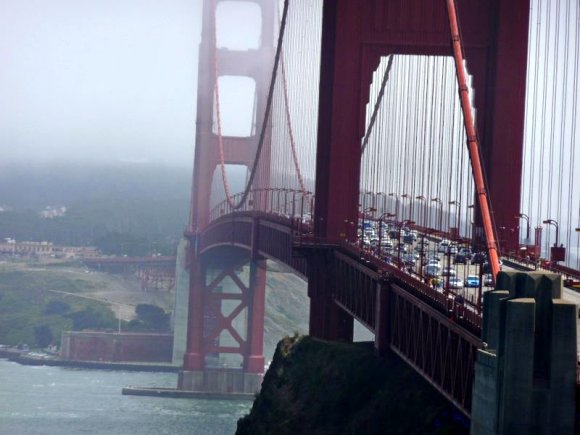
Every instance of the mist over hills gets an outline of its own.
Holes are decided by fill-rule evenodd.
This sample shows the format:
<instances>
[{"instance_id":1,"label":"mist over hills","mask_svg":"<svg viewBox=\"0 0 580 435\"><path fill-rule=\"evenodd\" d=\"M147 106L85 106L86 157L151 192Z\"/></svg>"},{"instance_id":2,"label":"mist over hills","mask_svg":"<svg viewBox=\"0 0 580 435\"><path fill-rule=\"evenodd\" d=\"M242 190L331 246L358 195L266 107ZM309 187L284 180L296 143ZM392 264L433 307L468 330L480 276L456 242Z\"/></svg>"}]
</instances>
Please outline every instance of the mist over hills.
<instances>
[{"instance_id":1,"label":"mist over hills","mask_svg":"<svg viewBox=\"0 0 580 435\"><path fill-rule=\"evenodd\" d=\"M0 238L12 237L18 240L49 241L57 244L78 245L96 245L108 253L135 255L149 254L155 251L174 255L176 245L187 223L191 188L191 170L186 168L143 164L77 165L4 165L0 167L0 206L3 210L0 214ZM39 212L49 206L66 206L65 215L48 219L40 217Z\"/></svg>"},{"instance_id":2,"label":"mist over hills","mask_svg":"<svg viewBox=\"0 0 580 435\"><path fill-rule=\"evenodd\" d=\"M70 165L60 164L4 165L0 166L0 205L16 208L43 208L48 205L68 205L93 201L99 198L112 198L162 200L185 200L187 206L191 184L191 170L186 168L146 164L122 164L81 164Z\"/></svg>"}]
</instances>

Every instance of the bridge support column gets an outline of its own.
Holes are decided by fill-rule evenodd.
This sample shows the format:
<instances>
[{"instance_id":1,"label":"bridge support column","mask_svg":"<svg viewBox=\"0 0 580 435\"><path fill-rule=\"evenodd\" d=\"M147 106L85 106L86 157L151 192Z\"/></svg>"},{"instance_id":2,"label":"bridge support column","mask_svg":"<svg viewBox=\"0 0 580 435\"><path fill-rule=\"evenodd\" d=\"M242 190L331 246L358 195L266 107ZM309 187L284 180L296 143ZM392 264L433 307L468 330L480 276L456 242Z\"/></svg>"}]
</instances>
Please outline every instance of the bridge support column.
<instances>
[{"instance_id":1,"label":"bridge support column","mask_svg":"<svg viewBox=\"0 0 580 435\"><path fill-rule=\"evenodd\" d=\"M554 274L516 273L501 272L498 276L498 290L486 293L484 297L484 321L482 335L487 348L478 351L475 367L475 379L473 390L471 433L476 435L485 434L573 434L575 421L576 355L576 305L561 299L562 285L561 276Z\"/></svg>"},{"instance_id":2,"label":"bridge support column","mask_svg":"<svg viewBox=\"0 0 580 435\"><path fill-rule=\"evenodd\" d=\"M266 274L265 261L260 257L253 257L243 250L227 247L194 256L190 269L190 290L187 349L184 359L183 369L179 374L178 389L192 391L201 394L252 395L260 389L264 368L263 346Z\"/></svg>"},{"instance_id":3,"label":"bridge support column","mask_svg":"<svg viewBox=\"0 0 580 435\"><path fill-rule=\"evenodd\" d=\"M189 371L202 370L204 366L204 356L202 352L203 328L203 296L205 285L204 281L205 279L199 259L196 254L192 261L190 272L189 301L188 306L187 345L183 363L183 369ZM189 242L194 244L194 241Z\"/></svg>"},{"instance_id":4,"label":"bridge support column","mask_svg":"<svg viewBox=\"0 0 580 435\"><path fill-rule=\"evenodd\" d=\"M333 298L335 273L333 267L333 255L332 251L320 251L309 257L308 272L308 294L310 298L310 311L309 332L311 336L322 339L348 342L352 342L353 338L353 318L336 304Z\"/></svg>"},{"instance_id":5,"label":"bridge support column","mask_svg":"<svg viewBox=\"0 0 580 435\"><path fill-rule=\"evenodd\" d=\"M245 360L245 371L249 373L257 373L262 374L264 371L264 357L263 353L264 331L265 301L266 275L266 260L251 261L250 280L251 303L249 308L248 331L249 334L248 339L248 354Z\"/></svg>"}]
</instances>

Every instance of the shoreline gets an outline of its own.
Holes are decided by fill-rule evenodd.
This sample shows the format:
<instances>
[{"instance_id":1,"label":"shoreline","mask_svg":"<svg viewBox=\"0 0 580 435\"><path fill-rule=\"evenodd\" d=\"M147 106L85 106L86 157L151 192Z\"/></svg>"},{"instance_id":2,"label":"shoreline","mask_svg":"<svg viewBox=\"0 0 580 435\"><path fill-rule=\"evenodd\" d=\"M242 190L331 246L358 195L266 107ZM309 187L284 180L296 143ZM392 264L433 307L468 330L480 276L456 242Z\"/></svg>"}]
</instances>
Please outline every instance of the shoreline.
<instances>
[{"instance_id":1,"label":"shoreline","mask_svg":"<svg viewBox=\"0 0 580 435\"><path fill-rule=\"evenodd\" d=\"M180 367L169 364L145 363L116 362L94 361L84 361L64 360L49 356L47 357L41 357L28 355L28 351L24 351L10 348L0 348L0 358L9 360L23 365L38 366L56 366L74 368L79 368L103 370L131 371L152 372L167 372L178 373Z\"/></svg>"}]
</instances>

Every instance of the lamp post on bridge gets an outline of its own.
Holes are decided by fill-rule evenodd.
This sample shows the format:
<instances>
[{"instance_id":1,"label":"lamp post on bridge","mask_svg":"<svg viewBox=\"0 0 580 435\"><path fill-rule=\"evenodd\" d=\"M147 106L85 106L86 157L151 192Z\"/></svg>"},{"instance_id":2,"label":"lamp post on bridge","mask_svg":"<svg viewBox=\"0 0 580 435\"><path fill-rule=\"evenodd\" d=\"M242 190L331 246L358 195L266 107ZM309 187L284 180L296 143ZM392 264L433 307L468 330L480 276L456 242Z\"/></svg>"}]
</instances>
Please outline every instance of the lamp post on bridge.
<instances>
[{"instance_id":1,"label":"lamp post on bridge","mask_svg":"<svg viewBox=\"0 0 580 435\"><path fill-rule=\"evenodd\" d=\"M409 216L408 220L410 220L413 218L412 213L412 196L408 194L404 193L405 194L401 194L400 197L405 199L409 198Z\"/></svg>"},{"instance_id":2,"label":"lamp post on bridge","mask_svg":"<svg viewBox=\"0 0 580 435\"><path fill-rule=\"evenodd\" d=\"M467 209L471 210L472 214L469 218L468 222L470 226L468 230L466 227L466 233L470 236L467 238L471 239L471 246L475 251L474 238L474 234L475 222L473 214L473 210L475 209L475 204L469 204L468 206L467 204ZM467 227L467 223L466 221L466 225Z\"/></svg>"},{"instance_id":3,"label":"lamp post on bridge","mask_svg":"<svg viewBox=\"0 0 580 435\"><path fill-rule=\"evenodd\" d=\"M392 192L388 194L388 196L397 198L396 199L395 212L395 214L398 219L399 213L399 195L396 193Z\"/></svg>"},{"instance_id":4,"label":"lamp post on bridge","mask_svg":"<svg viewBox=\"0 0 580 435\"><path fill-rule=\"evenodd\" d=\"M457 238L461 237L460 236L459 231L460 223L459 225L460 219L460 208L461 204L460 202L456 200L451 200L453 201L449 201L449 205L453 205L456 206L457 212L456 224L457 232ZM451 229L450 225L451 219L451 215L449 215L449 219L448 230L451 235Z\"/></svg>"},{"instance_id":5,"label":"lamp post on bridge","mask_svg":"<svg viewBox=\"0 0 580 435\"><path fill-rule=\"evenodd\" d=\"M550 252L550 261L556 263L560 261L565 261L565 249L563 245L559 245L559 226L557 221L553 219L547 219L543 220L543 224L553 225L556 229L556 235L555 242Z\"/></svg>"},{"instance_id":6,"label":"lamp post on bridge","mask_svg":"<svg viewBox=\"0 0 580 435\"><path fill-rule=\"evenodd\" d=\"M401 261L401 232L402 228L406 225L414 225L415 221L408 219L400 222L397 226L398 231L397 235L398 239L397 246L397 265L400 269Z\"/></svg>"},{"instance_id":7,"label":"lamp post on bridge","mask_svg":"<svg viewBox=\"0 0 580 435\"><path fill-rule=\"evenodd\" d=\"M553 219L545 219L547 220L543 220L543 224L547 224L552 225L556 228L556 233L555 242L554 246L558 246L559 240L559 226L557 221Z\"/></svg>"},{"instance_id":8,"label":"lamp post on bridge","mask_svg":"<svg viewBox=\"0 0 580 435\"><path fill-rule=\"evenodd\" d=\"M378 200L376 202L376 207L379 212L383 214L386 213L386 208L387 210L386 203L386 196L384 192L379 192L375 195L383 198L381 207L379 209Z\"/></svg>"},{"instance_id":9,"label":"lamp post on bridge","mask_svg":"<svg viewBox=\"0 0 580 435\"><path fill-rule=\"evenodd\" d=\"M373 213L377 210L373 207L368 207L362 210L361 231L361 236L359 246L360 244L361 249L365 248L364 247L365 231L366 224L365 226L365 219L366 215L368 212Z\"/></svg>"},{"instance_id":10,"label":"lamp post on bridge","mask_svg":"<svg viewBox=\"0 0 580 435\"><path fill-rule=\"evenodd\" d=\"M426 257L425 248L425 237L433 232L433 229L429 228L424 228L423 232L421 234L421 240L420 259L420 263L419 274L423 280L424 279L425 279L423 272L423 268L425 264L425 255Z\"/></svg>"},{"instance_id":11,"label":"lamp post on bridge","mask_svg":"<svg viewBox=\"0 0 580 435\"><path fill-rule=\"evenodd\" d=\"M376 211L375 202L375 198L373 197L370 204L367 203L367 196L371 196L375 194L374 193L370 191L365 191L367 192L362 193L362 202L361 206L363 209L370 208L374 208Z\"/></svg>"},{"instance_id":12,"label":"lamp post on bridge","mask_svg":"<svg viewBox=\"0 0 580 435\"><path fill-rule=\"evenodd\" d=\"M378 218L379 232L379 236L378 234L379 240L378 245L379 257L381 257L382 251L382 241L383 225L384 219L385 217L389 219L390 221L390 218L395 217L395 213L390 213L386 212L388 213L384 213Z\"/></svg>"},{"instance_id":13,"label":"lamp post on bridge","mask_svg":"<svg viewBox=\"0 0 580 435\"><path fill-rule=\"evenodd\" d=\"M440 206L439 215L438 229L441 233L442 231L442 217L443 207L443 203L441 199L437 197L438 198L431 198L431 201L434 202L439 203Z\"/></svg>"},{"instance_id":14,"label":"lamp post on bridge","mask_svg":"<svg viewBox=\"0 0 580 435\"><path fill-rule=\"evenodd\" d=\"M427 206L426 199L427 199L425 196L421 195L415 197L416 200L422 201L423 207L422 205L423 212L422 223L425 229L426 228L428 227L427 218L426 220L427 213L427 209L426 204ZM418 220L421 221L421 219Z\"/></svg>"},{"instance_id":15,"label":"lamp post on bridge","mask_svg":"<svg viewBox=\"0 0 580 435\"><path fill-rule=\"evenodd\" d=\"M530 244L530 227L529 216L523 213L520 213L514 217L517 219L524 219L526 222L526 237L524 241L525 246Z\"/></svg>"}]
</instances>

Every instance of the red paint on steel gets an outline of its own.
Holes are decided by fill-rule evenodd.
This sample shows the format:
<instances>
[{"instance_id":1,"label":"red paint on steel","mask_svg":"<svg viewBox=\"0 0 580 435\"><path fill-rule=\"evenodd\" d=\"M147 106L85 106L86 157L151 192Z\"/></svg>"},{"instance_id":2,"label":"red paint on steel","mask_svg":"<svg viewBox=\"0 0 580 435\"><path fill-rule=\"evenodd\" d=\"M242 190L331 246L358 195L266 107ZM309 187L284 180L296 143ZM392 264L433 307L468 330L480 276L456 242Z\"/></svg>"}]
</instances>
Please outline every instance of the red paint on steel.
<instances>
[{"instance_id":1,"label":"red paint on steel","mask_svg":"<svg viewBox=\"0 0 580 435\"><path fill-rule=\"evenodd\" d=\"M489 103L485 113L487 134L480 137L483 148L483 156L493 214L497 228L505 227L502 245L502 252L508 253L518 248L519 231L509 231L517 225L514 218L520 211L525 104L529 21L530 0L512 0L508 1L496 1L493 32L493 44L490 51L489 82L487 89ZM463 21L463 1L459 10L460 17ZM468 69L471 69L471 63L468 55ZM482 133L481 124L478 123L479 134ZM465 31L465 26L460 30Z\"/></svg>"},{"instance_id":2,"label":"red paint on steel","mask_svg":"<svg viewBox=\"0 0 580 435\"><path fill-rule=\"evenodd\" d=\"M365 2L324 1L323 16L318 134L316 175L315 236L330 242L339 240L341 233L346 233L346 238L353 238L357 229L344 224L350 221L356 222L358 213L358 199L360 164L360 144L361 134L358 124L360 112L361 76L361 63L353 60L361 58L361 47L359 43L362 22L361 17Z\"/></svg>"},{"instance_id":3,"label":"red paint on steel","mask_svg":"<svg viewBox=\"0 0 580 435\"><path fill-rule=\"evenodd\" d=\"M263 352L264 330L265 302L266 274L266 261L253 260L251 264L251 271L249 303L249 334L248 339L249 345L245 371L251 373L264 373L264 357Z\"/></svg>"},{"instance_id":4,"label":"red paint on steel","mask_svg":"<svg viewBox=\"0 0 580 435\"><path fill-rule=\"evenodd\" d=\"M213 133L213 115L216 102L214 98L218 77L214 68L218 67L220 76L249 76L256 82L256 113L265 113L266 96L271 72L271 63L274 52L272 40L265 35L273 35L274 17L274 2L267 0L251 0L261 8L262 24L262 44L257 50L237 51L215 47L214 28L215 4L214 0L204 0L202 26L202 35L199 54L197 102L196 139L190 215L187 232L193 234L203 230L209 221L211 187L214 171L221 163L251 166L254 160L258 139L256 135L245 137L220 136ZM269 177L270 134L268 126L265 138L262 158L268 162L260 166L254 185L258 187L269 187ZM223 148L223 160L219 155Z\"/></svg>"},{"instance_id":5,"label":"red paint on steel","mask_svg":"<svg viewBox=\"0 0 580 435\"><path fill-rule=\"evenodd\" d=\"M184 356L183 369L189 371L199 371L204 369L204 355L202 351L204 307L203 293L205 281L205 277L202 271L201 263L198 256L194 256L190 270L190 282L189 291L188 314L187 347L186 352ZM196 244L194 240L190 240L190 245Z\"/></svg>"},{"instance_id":6,"label":"red paint on steel","mask_svg":"<svg viewBox=\"0 0 580 435\"><path fill-rule=\"evenodd\" d=\"M217 4L214 0L204 0L202 26L202 35L199 54L197 104L196 141L190 210L190 218L186 232L189 242L187 255L190 275L187 346L184 362L184 370L203 370L205 365L205 356L211 346L204 342L204 315L213 310L205 286L206 271L202 265L202 257L200 249L201 235L210 222L210 204L211 186L214 172L219 165L233 164L251 166L254 160L258 140L256 136L246 137L224 137L214 134L212 129L215 100L214 96L218 82L217 67L221 75L252 77L256 84L256 113L265 113L266 98L274 50L272 39L267 35L273 35L275 3L270 0L251 0L261 8L261 45L257 50L237 51L215 47L215 16ZM265 163L260 165L254 183L256 187L269 187L270 124L267 124L262 154L262 158ZM231 332L230 318L218 317L219 324L229 330L235 338L240 336L235 331ZM247 357L247 346L240 346L237 352Z\"/></svg>"},{"instance_id":7,"label":"red paint on steel","mask_svg":"<svg viewBox=\"0 0 580 435\"><path fill-rule=\"evenodd\" d=\"M444 2L423 2L416 0L401 2L386 2L382 0L337 0L324 2L323 17L316 188L315 236L331 243L345 238L353 239L355 228L347 223L357 221L360 160L360 145L364 132L366 107L371 79L381 57L393 54L438 55L451 56L453 52L450 42L448 17ZM499 1L463 0L460 13L466 62L472 75L477 123L489 190L497 225L511 228L520 203L524 105L529 0ZM508 247L512 246L515 233L508 232Z\"/></svg>"}]
</instances>

